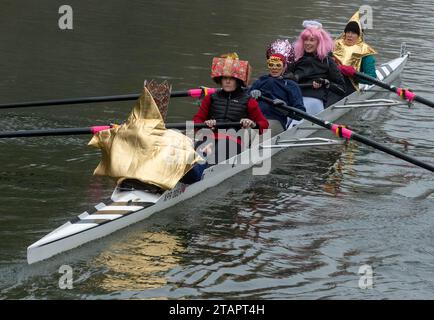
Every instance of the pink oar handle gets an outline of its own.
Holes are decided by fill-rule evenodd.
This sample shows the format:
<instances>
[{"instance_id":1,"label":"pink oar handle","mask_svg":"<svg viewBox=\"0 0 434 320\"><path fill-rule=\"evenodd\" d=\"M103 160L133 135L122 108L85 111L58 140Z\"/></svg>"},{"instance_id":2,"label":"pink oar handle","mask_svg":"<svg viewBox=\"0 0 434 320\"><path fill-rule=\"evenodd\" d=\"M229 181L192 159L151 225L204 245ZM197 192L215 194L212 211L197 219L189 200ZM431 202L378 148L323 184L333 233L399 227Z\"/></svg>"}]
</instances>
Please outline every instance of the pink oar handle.
<instances>
[{"instance_id":1,"label":"pink oar handle","mask_svg":"<svg viewBox=\"0 0 434 320\"><path fill-rule=\"evenodd\" d=\"M199 98L202 96L206 96L214 93L218 90L215 88L209 88L203 87L205 88L196 89L192 89L188 90L189 95L194 98Z\"/></svg>"},{"instance_id":2,"label":"pink oar handle","mask_svg":"<svg viewBox=\"0 0 434 320\"><path fill-rule=\"evenodd\" d=\"M92 134L94 134L98 132L103 130L107 130L113 127L109 126L94 126L90 128L92 129L91 130Z\"/></svg>"}]
</instances>

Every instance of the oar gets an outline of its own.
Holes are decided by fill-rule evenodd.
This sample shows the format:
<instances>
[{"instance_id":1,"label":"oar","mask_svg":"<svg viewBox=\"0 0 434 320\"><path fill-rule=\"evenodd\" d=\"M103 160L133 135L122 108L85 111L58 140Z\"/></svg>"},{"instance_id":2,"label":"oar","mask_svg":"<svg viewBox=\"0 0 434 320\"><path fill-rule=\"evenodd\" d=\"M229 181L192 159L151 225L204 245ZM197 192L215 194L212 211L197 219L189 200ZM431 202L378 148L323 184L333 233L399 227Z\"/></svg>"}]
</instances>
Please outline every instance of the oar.
<instances>
[{"instance_id":1,"label":"oar","mask_svg":"<svg viewBox=\"0 0 434 320\"><path fill-rule=\"evenodd\" d=\"M76 135L90 134L94 134L98 132L104 130L108 130L114 126L93 126L91 127L68 128L46 129L28 130L12 131L8 131L0 132L0 138L32 137L51 136ZM223 123L217 123L215 127L217 129L240 127L241 126L239 122L225 122ZM186 129L186 123L171 123L164 126L168 129ZM205 123L195 124L194 123L190 125L192 125L195 129L208 128L208 127Z\"/></svg>"},{"instance_id":2,"label":"oar","mask_svg":"<svg viewBox=\"0 0 434 320\"><path fill-rule=\"evenodd\" d=\"M419 102L428 106L434 109L434 102L431 101L417 95L408 89L404 89L400 87L396 87L388 84L370 76L366 74L355 70L351 71L352 70L346 70L345 74L349 76L356 76L361 79L365 80L371 83L397 94L402 98L410 102L415 101Z\"/></svg>"},{"instance_id":3,"label":"oar","mask_svg":"<svg viewBox=\"0 0 434 320\"><path fill-rule=\"evenodd\" d=\"M313 87L313 83L302 83L300 84L296 84L301 88L309 88Z\"/></svg>"},{"instance_id":4,"label":"oar","mask_svg":"<svg viewBox=\"0 0 434 320\"><path fill-rule=\"evenodd\" d=\"M31 107L44 106L65 105L87 103L105 102L114 101L123 101L134 100L141 96L139 94L127 94L123 95L104 96L88 97L66 99L52 100L33 101L13 103L4 104L0 104L0 109L17 108ZM171 93L171 97L189 97L198 98L202 96L214 93L218 89L212 88L207 88L203 87L205 88L191 89L184 91L175 91Z\"/></svg>"},{"instance_id":5,"label":"oar","mask_svg":"<svg viewBox=\"0 0 434 320\"><path fill-rule=\"evenodd\" d=\"M385 146L373 140L367 138L341 125L339 125L326 121L324 121L314 116L307 114L307 113L293 107L291 107L285 104L278 104L274 103L272 99L267 98L262 96L259 98L272 104L277 108L290 113L295 114L300 117L320 126L330 130L340 137L348 140L352 139L394 156L401 159L428 170L434 173L434 166L428 164L395 150Z\"/></svg>"}]
</instances>

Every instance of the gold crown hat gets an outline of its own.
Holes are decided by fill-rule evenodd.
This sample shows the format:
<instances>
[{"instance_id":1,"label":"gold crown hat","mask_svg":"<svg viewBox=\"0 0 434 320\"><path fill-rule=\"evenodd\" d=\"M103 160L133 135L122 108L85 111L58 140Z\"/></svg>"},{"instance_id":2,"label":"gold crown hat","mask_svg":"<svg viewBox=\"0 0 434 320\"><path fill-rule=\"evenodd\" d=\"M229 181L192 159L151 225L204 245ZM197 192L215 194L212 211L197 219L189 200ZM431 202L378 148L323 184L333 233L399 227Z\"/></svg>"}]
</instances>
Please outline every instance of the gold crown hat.
<instances>
[{"instance_id":1,"label":"gold crown hat","mask_svg":"<svg viewBox=\"0 0 434 320\"><path fill-rule=\"evenodd\" d=\"M237 53L233 52L224 54L219 57L214 57L212 63L211 72L211 76L215 81L219 78L224 76L231 77L241 80L246 87L249 84L252 71L252 67L250 66L249 62L244 60L240 60Z\"/></svg>"},{"instance_id":2,"label":"gold crown hat","mask_svg":"<svg viewBox=\"0 0 434 320\"><path fill-rule=\"evenodd\" d=\"M360 21L360 14L358 10L351 18L347 23L347 24L352 21L357 22L358 26L359 24L360 34L359 39L357 43L351 47L346 45L344 41L345 37L345 33L343 31L341 34L335 41L335 48L333 54L336 59L339 63L343 65L352 66L358 71L360 71L361 63L361 59L366 56L371 55L377 54L376 50L375 50L369 45L364 41L364 36L362 27Z\"/></svg>"}]
</instances>

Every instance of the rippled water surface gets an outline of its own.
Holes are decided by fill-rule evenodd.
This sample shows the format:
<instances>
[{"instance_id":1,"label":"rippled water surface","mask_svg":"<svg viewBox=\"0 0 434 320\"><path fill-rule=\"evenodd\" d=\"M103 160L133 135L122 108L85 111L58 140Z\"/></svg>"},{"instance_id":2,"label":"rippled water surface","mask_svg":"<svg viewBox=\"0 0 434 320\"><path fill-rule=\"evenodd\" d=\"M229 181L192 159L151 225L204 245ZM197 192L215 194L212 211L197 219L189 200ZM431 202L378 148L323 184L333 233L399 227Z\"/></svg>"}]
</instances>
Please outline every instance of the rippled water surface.
<instances>
[{"instance_id":1,"label":"rippled water surface","mask_svg":"<svg viewBox=\"0 0 434 320\"><path fill-rule=\"evenodd\" d=\"M303 151L286 151L273 158L271 175L253 176L247 171L200 195L108 237L44 262L28 266L26 260L26 248L44 235L83 211L109 197L114 186L110 180L91 176L100 158L99 152L87 147L88 136L0 140L0 299L39 299L68 298L74 299L149 298L167 299L228 298L290 299L434 299L434 182L432 173L359 144ZM103 6L81 1L68 1L74 10L74 31L60 31L57 25L59 1L42 2L4 1L0 4L1 75L0 82L1 103L21 101L132 93L139 91L144 79L169 80L177 91L204 85L212 86L209 76L210 57L233 50L253 64L255 78L265 71L265 46L279 36L295 40L304 19L319 19L335 37L340 33L348 18L363 4L373 8L374 29L368 31L367 39L379 52L377 62L382 63L398 56L401 42L405 42L412 55L401 77L402 84L432 101L434 16L431 1L369 1L350 4L343 1L218 1L127 1L106 0ZM410 109L403 106L366 112L355 112L342 120L369 137L434 165L434 110L419 104ZM0 123L3 130L86 126L124 121L134 102L114 102L101 104L1 110ZM198 105L185 97L171 101L168 121L177 122L193 116ZM73 290L59 290L59 267L66 264L73 268ZM359 268L368 264L374 271L372 289L359 289ZM396 98L384 91L381 96Z\"/></svg>"}]
</instances>

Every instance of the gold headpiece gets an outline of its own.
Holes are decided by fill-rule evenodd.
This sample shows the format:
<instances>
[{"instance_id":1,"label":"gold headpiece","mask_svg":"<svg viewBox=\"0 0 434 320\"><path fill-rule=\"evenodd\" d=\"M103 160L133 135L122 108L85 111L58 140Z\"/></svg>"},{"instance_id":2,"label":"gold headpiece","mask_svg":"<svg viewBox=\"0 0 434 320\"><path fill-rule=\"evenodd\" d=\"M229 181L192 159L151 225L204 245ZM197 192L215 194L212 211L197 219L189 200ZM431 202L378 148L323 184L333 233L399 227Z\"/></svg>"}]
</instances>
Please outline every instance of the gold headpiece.
<instances>
[{"instance_id":1,"label":"gold headpiece","mask_svg":"<svg viewBox=\"0 0 434 320\"><path fill-rule=\"evenodd\" d=\"M229 52L231 53L226 53L221 55L220 57L223 58L227 58L235 60L238 60L239 58L238 54L235 52Z\"/></svg>"}]
</instances>

